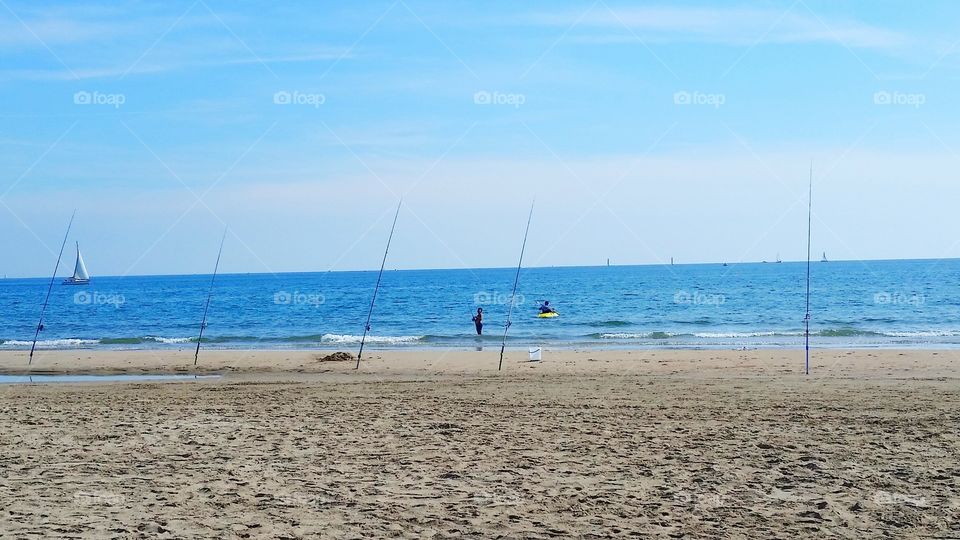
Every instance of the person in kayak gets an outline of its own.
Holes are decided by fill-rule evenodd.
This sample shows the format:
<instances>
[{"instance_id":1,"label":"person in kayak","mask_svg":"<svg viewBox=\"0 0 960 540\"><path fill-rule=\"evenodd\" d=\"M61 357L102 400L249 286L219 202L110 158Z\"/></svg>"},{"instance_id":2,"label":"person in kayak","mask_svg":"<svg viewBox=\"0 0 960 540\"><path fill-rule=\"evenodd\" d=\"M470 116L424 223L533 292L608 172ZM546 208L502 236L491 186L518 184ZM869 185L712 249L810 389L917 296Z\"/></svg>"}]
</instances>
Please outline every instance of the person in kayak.
<instances>
[{"instance_id":1,"label":"person in kayak","mask_svg":"<svg viewBox=\"0 0 960 540\"><path fill-rule=\"evenodd\" d=\"M477 314L471 319L475 324L477 335L482 335L483 319L483 311L481 306L477 310Z\"/></svg>"},{"instance_id":2,"label":"person in kayak","mask_svg":"<svg viewBox=\"0 0 960 540\"><path fill-rule=\"evenodd\" d=\"M544 301L541 305L539 309L541 314L553 313L556 311L548 304L550 304L548 300Z\"/></svg>"}]
</instances>

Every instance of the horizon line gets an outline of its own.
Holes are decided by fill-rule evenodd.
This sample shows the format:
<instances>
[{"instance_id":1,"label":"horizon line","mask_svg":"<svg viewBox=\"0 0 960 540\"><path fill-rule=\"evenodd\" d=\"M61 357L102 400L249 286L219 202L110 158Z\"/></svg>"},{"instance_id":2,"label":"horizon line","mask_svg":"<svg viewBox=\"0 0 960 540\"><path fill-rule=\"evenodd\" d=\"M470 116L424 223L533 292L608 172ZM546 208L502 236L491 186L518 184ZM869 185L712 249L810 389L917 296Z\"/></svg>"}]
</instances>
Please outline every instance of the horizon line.
<instances>
[{"instance_id":1,"label":"horizon line","mask_svg":"<svg viewBox=\"0 0 960 540\"><path fill-rule=\"evenodd\" d=\"M684 263L670 262L631 264L607 264L585 265L581 264L534 266L523 266L522 269L583 268L629 267L684 266L703 266L781 264L807 264L806 259L777 262L773 261L705 262L688 262ZM319 270L304 270L271 272L267 271L245 272L219 272L218 276L263 275L314 274L331 273L377 273L378 269ZM470 267L399 268L387 269L392 272L467 271L486 270L513 270L514 266L496 267ZM960 260L960 257L939 257L931 258L856 259L846 259L828 260L827 263L858 263L912 261L951 261ZM97 278L170 277L208 276L213 273L162 273L158 274L139 274L91 276L91 281ZM37 279L50 280L48 276L12 276L3 275L0 280L28 280ZM811 259L811 263L824 264L821 260Z\"/></svg>"}]
</instances>

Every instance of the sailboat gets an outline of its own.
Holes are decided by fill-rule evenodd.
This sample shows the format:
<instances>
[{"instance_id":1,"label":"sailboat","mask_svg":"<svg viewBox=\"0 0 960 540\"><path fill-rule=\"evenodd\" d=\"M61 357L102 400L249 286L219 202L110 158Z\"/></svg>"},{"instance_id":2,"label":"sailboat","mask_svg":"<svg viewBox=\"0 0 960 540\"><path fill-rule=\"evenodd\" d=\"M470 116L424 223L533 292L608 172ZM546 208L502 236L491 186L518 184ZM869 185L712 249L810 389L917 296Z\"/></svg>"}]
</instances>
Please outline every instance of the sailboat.
<instances>
[{"instance_id":1,"label":"sailboat","mask_svg":"<svg viewBox=\"0 0 960 540\"><path fill-rule=\"evenodd\" d=\"M824 263L829 262L825 253L824 251L822 257L821 262Z\"/></svg>"},{"instance_id":2,"label":"sailboat","mask_svg":"<svg viewBox=\"0 0 960 540\"><path fill-rule=\"evenodd\" d=\"M77 256L73 275L62 282L64 285L85 285L90 283L90 279L79 249L79 245L77 242Z\"/></svg>"},{"instance_id":3,"label":"sailboat","mask_svg":"<svg viewBox=\"0 0 960 540\"><path fill-rule=\"evenodd\" d=\"M780 257L779 252L776 257L776 263L782 263L782 261Z\"/></svg>"}]
</instances>

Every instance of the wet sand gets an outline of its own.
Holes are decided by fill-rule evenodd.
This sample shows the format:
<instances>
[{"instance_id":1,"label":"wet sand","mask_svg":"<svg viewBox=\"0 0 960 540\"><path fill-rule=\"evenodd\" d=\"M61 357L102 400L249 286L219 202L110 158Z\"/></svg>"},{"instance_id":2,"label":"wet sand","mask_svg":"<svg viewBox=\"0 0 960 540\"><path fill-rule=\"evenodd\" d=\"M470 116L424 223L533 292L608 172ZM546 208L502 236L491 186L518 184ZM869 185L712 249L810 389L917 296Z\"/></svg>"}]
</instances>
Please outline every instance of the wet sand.
<instances>
[{"instance_id":1,"label":"wet sand","mask_svg":"<svg viewBox=\"0 0 960 540\"><path fill-rule=\"evenodd\" d=\"M816 351L811 376L802 375L802 352L786 351L547 351L541 364L525 362L525 352L510 351L501 373L496 370L498 351L374 351L357 372L349 362L319 362L317 352L213 351L202 353L197 373L223 372L222 379L179 382L0 385L0 530L3 536L315 538L419 537L534 538L581 537L947 538L960 536L960 353L939 351ZM193 353L175 352L40 351L31 369L46 373L193 373ZM23 373L25 352L0 352L0 373Z\"/></svg>"}]
</instances>

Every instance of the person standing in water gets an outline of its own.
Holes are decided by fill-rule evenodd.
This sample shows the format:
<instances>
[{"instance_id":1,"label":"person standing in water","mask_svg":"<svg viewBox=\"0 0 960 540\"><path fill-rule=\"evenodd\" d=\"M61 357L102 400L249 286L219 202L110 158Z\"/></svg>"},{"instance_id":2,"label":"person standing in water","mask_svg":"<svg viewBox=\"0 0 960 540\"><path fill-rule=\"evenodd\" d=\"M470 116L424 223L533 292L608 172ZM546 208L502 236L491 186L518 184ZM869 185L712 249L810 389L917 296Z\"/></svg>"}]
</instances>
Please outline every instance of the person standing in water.
<instances>
[{"instance_id":1,"label":"person standing in water","mask_svg":"<svg viewBox=\"0 0 960 540\"><path fill-rule=\"evenodd\" d=\"M483 312L482 307L478 307L476 315L471 319L475 324L477 335L482 335L483 319Z\"/></svg>"}]
</instances>

